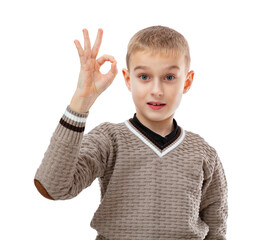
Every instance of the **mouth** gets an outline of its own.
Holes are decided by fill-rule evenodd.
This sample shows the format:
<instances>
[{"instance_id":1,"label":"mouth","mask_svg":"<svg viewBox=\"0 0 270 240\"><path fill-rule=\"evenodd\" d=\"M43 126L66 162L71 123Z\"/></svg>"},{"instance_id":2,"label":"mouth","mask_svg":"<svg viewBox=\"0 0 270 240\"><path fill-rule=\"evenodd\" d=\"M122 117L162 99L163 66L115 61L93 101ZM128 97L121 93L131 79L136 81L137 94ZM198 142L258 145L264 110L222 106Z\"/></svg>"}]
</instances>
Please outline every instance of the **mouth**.
<instances>
[{"instance_id":1,"label":"mouth","mask_svg":"<svg viewBox=\"0 0 270 240\"><path fill-rule=\"evenodd\" d=\"M164 107L166 104L160 103L161 104L147 103L148 105L151 109L158 110Z\"/></svg>"}]
</instances>

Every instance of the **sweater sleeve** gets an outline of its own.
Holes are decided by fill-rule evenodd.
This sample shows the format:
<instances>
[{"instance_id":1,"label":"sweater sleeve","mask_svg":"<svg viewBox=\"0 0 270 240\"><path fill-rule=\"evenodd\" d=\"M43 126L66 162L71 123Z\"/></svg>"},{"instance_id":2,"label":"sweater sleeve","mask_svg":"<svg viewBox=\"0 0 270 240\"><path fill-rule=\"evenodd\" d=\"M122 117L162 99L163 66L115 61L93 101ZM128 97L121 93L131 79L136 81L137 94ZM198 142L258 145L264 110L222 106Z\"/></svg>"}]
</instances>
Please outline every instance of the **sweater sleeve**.
<instances>
[{"instance_id":1,"label":"sweater sleeve","mask_svg":"<svg viewBox=\"0 0 270 240\"><path fill-rule=\"evenodd\" d=\"M54 200L61 200L70 199L76 196L85 188L91 185L95 178L103 176L106 166L106 161L109 155L110 149L110 143L109 138L105 136L102 127L104 123L97 126L88 133L83 136L86 120L89 113L80 113L73 110L68 105L65 112L59 122L50 140L50 143L45 153L41 163L35 174L34 183L40 194L49 199Z\"/></svg>"},{"instance_id":2,"label":"sweater sleeve","mask_svg":"<svg viewBox=\"0 0 270 240\"><path fill-rule=\"evenodd\" d=\"M202 189L202 196L200 208L200 216L203 221L209 226L209 231L204 240L226 240L226 236L228 211L228 206L227 197L228 195L227 182L223 166L218 155L216 153L215 157L215 161L212 174L205 180Z\"/></svg>"}]
</instances>

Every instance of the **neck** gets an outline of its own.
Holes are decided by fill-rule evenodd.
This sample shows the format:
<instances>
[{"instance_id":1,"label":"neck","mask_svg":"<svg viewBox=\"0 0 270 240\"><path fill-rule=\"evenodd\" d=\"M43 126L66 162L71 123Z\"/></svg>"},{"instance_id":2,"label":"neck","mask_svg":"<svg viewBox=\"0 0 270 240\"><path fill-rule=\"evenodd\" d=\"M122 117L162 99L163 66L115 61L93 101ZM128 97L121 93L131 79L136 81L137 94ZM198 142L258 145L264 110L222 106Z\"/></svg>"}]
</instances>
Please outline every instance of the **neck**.
<instances>
[{"instance_id":1,"label":"neck","mask_svg":"<svg viewBox=\"0 0 270 240\"><path fill-rule=\"evenodd\" d=\"M168 118L161 121L152 121L143 117L143 116L138 113L136 113L136 116L139 121L145 126L154 132L158 134L163 137L167 136L169 134L173 131L174 127L173 122L173 115Z\"/></svg>"}]
</instances>

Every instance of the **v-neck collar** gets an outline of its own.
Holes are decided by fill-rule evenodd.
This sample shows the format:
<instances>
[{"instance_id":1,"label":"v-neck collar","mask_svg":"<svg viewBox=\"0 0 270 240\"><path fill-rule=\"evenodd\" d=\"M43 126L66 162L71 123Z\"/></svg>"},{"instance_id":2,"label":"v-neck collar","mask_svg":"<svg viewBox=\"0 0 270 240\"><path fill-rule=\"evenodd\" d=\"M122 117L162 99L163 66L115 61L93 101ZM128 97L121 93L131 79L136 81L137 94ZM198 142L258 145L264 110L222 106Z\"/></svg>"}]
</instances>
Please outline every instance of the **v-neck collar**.
<instances>
[{"instance_id":1,"label":"v-neck collar","mask_svg":"<svg viewBox=\"0 0 270 240\"><path fill-rule=\"evenodd\" d=\"M166 154L172 150L182 142L185 136L185 132L183 128L177 125L177 123L175 119L173 119L174 129L172 132L164 137L154 132L150 129L143 125L137 118L135 113L133 117L128 120L124 121L129 130L133 133L139 138L149 147L160 157L164 156Z\"/></svg>"},{"instance_id":2,"label":"v-neck collar","mask_svg":"<svg viewBox=\"0 0 270 240\"><path fill-rule=\"evenodd\" d=\"M179 129L178 128L176 120L173 117L173 130L168 134L164 137L158 134L150 129L140 122L140 121L137 117L135 112L134 115L132 119L131 118L131 122L136 128L140 128L141 131L145 132L145 134L149 136L149 137L161 150L166 147L167 143L169 142L176 136Z\"/></svg>"}]
</instances>

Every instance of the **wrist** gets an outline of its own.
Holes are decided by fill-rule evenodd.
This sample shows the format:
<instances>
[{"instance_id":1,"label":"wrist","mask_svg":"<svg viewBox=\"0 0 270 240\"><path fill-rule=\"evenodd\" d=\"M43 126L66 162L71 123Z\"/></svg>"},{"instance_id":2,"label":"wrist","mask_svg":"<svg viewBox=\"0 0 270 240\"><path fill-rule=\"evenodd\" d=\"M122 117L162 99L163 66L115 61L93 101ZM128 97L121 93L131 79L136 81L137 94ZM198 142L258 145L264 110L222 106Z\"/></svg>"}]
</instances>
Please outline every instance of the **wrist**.
<instances>
[{"instance_id":1,"label":"wrist","mask_svg":"<svg viewBox=\"0 0 270 240\"><path fill-rule=\"evenodd\" d=\"M71 109L77 112L82 113L88 113L89 111L89 110L95 101L97 97L94 96L86 98L82 97L79 96L78 93L75 92L69 105Z\"/></svg>"}]
</instances>

